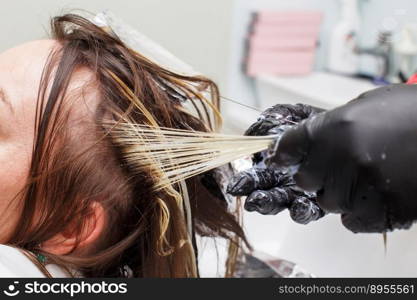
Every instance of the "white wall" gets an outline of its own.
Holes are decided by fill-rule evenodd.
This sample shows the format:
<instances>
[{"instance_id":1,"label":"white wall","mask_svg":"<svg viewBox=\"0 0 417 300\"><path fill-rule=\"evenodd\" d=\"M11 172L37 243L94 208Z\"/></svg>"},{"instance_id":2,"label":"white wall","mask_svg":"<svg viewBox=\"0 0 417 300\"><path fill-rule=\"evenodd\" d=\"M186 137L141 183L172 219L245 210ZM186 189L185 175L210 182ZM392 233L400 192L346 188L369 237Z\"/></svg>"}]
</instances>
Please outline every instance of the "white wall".
<instances>
[{"instance_id":1,"label":"white wall","mask_svg":"<svg viewBox=\"0 0 417 300\"><path fill-rule=\"evenodd\" d=\"M17 0L13 1L2 1L0 8L0 52L23 42L47 36L48 21L51 16L76 9L82 9L92 12L97 12L108 9L142 32L149 37L161 44L174 54L191 65L197 70L214 79L222 87L226 87L229 47L230 43L227 42L230 38L232 0L132 0L128 1L106 0Z\"/></svg>"},{"instance_id":2,"label":"white wall","mask_svg":"<svg viewBox=\"0 0 417 300\"><path fill-rule=\"evenodd\" d=\"M328 51L328 41L332 29L339 19L340 13L340 1L335 0L234 0L232 39L230 51L231 51L229 70L229 83L228 88L225 94L229 97L248 104L257 105L254 96L253 84L242 72L242 62L244 51L243 45L250 19L250 14L258 10L289 10L294 9L323 11L324 15L324 20L321 27L320 40L320 44L317 51L315 68L320 70L325 68ZM360 46L372 47L376 42L377 35L378 31L393 27L394 31L398 31L405 22L417 22L417 1L413 0L359 0L359 5L361 16L361 29L359 35ZM364 71L372 71L375 67L366 59L361 59L361 69Z\"/></svg>"},{"instance_id":3,"label":"white wall","mask_svg":"<svg viewBox=\"0 0 417 300\"><path fill-rule=\"evenodd\" d=\"M413 0L361 0L361 18L363 31L362 29L359 36L361 45L367 47L374 46L378 32L388 30L393 32L392 42L396 42L400 35L401 29L405 23L417 23L417 1ZM361 69L368 72L376 69L376 67L366 56L361 58ZM393 56L394 64L398 64L398 57Z\"/></svg>"},{"instance_id":4,"label":"white wall","mask_svg":"<svg viewBox=\"0 0 417 300\"><path fill-rule=\"evenodd\" d=\"M230 61L229 68L229 84L226 93L227 96L250 105L257 105L254 95L255 94L253 82L242 73L242 62L244 54L244 50L243 45L251 18L251 13L261 10L305 10L324 11L325 17L321 29L321 34L320 39L322 42L318 50L317 60L316 64L319 68L324 64L323 60L327 49L326 33L337 20L337 15L338 9L337 4L337 0L281 0L277 1L273 0L259 0L255 1L249 0L234 0L232 40Z\"/></svg>"}]
</instances>

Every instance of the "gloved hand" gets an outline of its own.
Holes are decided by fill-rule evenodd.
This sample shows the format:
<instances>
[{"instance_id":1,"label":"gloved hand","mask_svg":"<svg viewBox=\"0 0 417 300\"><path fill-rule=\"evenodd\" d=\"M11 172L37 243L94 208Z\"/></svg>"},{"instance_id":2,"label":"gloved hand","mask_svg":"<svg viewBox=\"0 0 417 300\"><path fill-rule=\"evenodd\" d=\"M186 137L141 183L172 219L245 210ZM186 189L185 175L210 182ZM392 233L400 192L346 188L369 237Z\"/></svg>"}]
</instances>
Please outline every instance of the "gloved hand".
<instances>
[{"instance_id":1,"label":"gloved hand","mask_svg":"<svg viewBox=\"0 0 417 300\"><path fill-rule=\"evenodd\" d=\"M306 193L296 187L291 175L283 169L278 168L275 166L266 167L263 161L265 157L265 153L258 153L254 158L255 167L234 176L228 186L227 191L231 194L237 196L248 196L245 201L245 209L249 211L256 211L262 214L276 214L287 208L289 210L291 218L297 223L306 224L311 221L319 219L324 215L324 211L316 204L315 193ZM282 105L280 104L266 110L254 124L247 130L246 135L259 135L276 134L282 132L290 126L293 126L303 119L307 118L313 114L317 113L319 109L300 104L294 105Z\"/></svg>"},{"instance_id":2,"label":"gloved hand","mask_svg":"<svg viewBox=\"0 0 417 300\"><path fill-rule=\"evenodd\" d=\"M294 178L298 186L304 190L317 192L317 200L320 207L329 212L340 213L344 226L354 232L383 232L398 228L408 228L417 217L417 86L400 84L382 87L365 93L348 103L333 110L321 113L303 121L298 125L285 131L278 145L277 151L270 161L281 166L299 166Z\"/></svg>"}]
</instances>

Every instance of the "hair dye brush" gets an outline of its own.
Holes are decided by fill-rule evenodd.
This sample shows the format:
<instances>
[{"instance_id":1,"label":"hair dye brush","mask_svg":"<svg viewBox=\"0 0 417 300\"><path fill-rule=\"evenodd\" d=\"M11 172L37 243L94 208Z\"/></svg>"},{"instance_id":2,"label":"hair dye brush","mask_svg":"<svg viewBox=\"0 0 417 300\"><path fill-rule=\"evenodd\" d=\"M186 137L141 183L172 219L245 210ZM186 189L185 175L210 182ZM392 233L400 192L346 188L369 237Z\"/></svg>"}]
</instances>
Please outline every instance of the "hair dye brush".
<instances>
[{"instance_id":1,"label":"hair dye brush","mask_svg":"<svg viewBox=\"0 0 417 300\"><path fill-rule=\"evenodd\" d=\"M123 144L124 158L131 166L135 166L139 169L148 168L160 170L155 190L159 190L167 186L200 174L233 161L262 151L269 150L273 151L275 145L280 135L258 136L246 136L221 134L210 132L203 132L179 129L156 127L148 125L141 125L124 122L111 124L110 133L114 142Z\"/></svg>"}]
</instances>

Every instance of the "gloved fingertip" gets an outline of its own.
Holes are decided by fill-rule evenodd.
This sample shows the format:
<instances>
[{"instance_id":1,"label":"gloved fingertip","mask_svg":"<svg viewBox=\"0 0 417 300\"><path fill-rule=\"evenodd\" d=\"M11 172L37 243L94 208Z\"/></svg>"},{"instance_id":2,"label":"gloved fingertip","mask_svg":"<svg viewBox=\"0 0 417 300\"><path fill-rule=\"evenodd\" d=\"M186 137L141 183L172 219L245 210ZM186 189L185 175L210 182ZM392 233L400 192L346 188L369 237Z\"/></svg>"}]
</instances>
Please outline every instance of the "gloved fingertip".
<instances>
[{"instance_id":1,"label":"gloved fingertip","mask_svg":"<svg viewBox=\"0 0 417 300\"><path fill-rule=\"evenodd\" d=\"M247 195L252 192L254 188L254 184L252 178L243 174L236 174L238 175L234 176L228 185L226 189L226 192L234 196L240 196Z\"/></svg>"},{"instance_id":2,"label":"gloved fingertip","mask_svg":"<svg viewBox=\"0 0 417 300\"><path fill-rule=\"evenodd\" d=\"M313 221L315 221L323 217L325 213L315 202L305 197L299 197L294 200L289 209L290 217L297 223L305 225Z\"/></svg>"},{"instance_id":3,"label":"gloved fingertip","mask_svg":"<svg viewBox=\"0 0 417 300\"><path fill-rule=\"evenodd\" d=\"M245 201L244 208L245 210L250 212L255 211L257 210L257 206L253 203L249 201Z\"/></svg>"}]
</instances>

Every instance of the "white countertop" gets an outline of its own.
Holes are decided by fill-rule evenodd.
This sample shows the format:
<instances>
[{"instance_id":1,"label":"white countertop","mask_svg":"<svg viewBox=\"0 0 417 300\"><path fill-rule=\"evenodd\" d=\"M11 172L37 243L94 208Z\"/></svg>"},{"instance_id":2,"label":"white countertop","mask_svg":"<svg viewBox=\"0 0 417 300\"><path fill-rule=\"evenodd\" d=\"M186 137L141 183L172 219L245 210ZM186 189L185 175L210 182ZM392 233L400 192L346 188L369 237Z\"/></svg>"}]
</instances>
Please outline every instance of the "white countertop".
<instances>
[{"instance_id":1,"label":"white countertop","mask_svg":"<svg viewBox=\"0 0 417 300\"><path fill-rule=\"evenodd\" d=\"M305 76L280 76L264 75L257 77L257 80L260 97L269 98L274 97L274 95L265 94L263 90L267 86L271 89L279 90L284 93L287 93L299 98L299 102L320 106L324 108L331 108L345 103L350 100L356 98L359 94L377 87L371 81L323 72L315 72ZM261 99L262 104L265 100L268 104L268 99ZM281 99L284 103L286 99ZM301 100L306 99L305 102Z\"/></svg>"}]
</instances>

